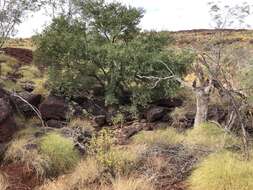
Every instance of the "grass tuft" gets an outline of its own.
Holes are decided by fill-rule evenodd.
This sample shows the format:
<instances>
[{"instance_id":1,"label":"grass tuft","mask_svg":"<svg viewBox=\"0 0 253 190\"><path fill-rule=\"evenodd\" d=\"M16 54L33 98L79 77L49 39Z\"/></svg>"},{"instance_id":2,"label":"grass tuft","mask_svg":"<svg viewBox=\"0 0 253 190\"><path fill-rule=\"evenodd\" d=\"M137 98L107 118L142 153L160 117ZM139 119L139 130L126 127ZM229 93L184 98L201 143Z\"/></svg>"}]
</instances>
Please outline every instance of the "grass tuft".
<instances>
[{"instance_id":1,"label":"grass tuft","mask_svg":"<svg viewBox=\"0 0 253 190\"><path fill-rule=\"evenodd\" d=\"M77 164L79 160L79 156L78 152L74 149L74 144L72 140L65 138L62 136L58 134L54 133L49 133L41 139L39 144L40 146L40 153L46 157L50 160L50 169L49 173L53 175L57 175L63 173L72 168Z\"/></svg>"},{"instance_id":2,"label":"grass tuft","mask_svg":"<svg viewBox=\"0 0 253 190\"><path fill-rule=\"evenodd\" d=\"M205 123L201 125L196 127L195 127L189 131L186 135L186 141L191 144L203 145L213 150L215 150L220 149L239 144L239 142L238 138L231 134L226 133L223 129L212 123Z\"/></svg>"},{"instance_id":3,"label":"grass tuft","mask_svg":"<svg viewBox=\"0 0 253 190\"><path fill-rule=\"evenodd\" d=\"M253 190L253 183L252 179L253 173L253 160L248 161L240 160L239 155L228 152L224 152L218 153L211 155L203 161L195 171L191 174L189 181L190 186L190 190Z\"/></svg>"}]
</instances>

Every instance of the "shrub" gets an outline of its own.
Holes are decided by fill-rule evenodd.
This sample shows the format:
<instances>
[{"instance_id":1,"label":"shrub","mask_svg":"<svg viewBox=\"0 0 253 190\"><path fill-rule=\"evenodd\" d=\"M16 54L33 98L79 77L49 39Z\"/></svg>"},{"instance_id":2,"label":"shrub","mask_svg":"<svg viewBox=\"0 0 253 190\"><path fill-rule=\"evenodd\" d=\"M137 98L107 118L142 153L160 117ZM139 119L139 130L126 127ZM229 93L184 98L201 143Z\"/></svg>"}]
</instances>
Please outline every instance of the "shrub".
<instances>
[{"instance_id":1,"label":"shrub","mask_svg":"<svg viewBox=\"0 0 253 190\"><path fill-rule=\"evenodd\" d=\"M38 153L37 149L32 149L30 150L25 146L29 144L29 141L30 139L26 137L22 137L24 138L17 138L14 140L12 142L8 147L8 148L5 154L4 160L6 161L10 161L14 163L21 163L25 164L27 168L35 171L38 177L39 176L45 176L46 174L46 170L48 167L48 162L49 162L46 157L44 157Z\"/></svg>"},{"instance_id":2,"label":"shrub","mask_svg":"<svg viewBox=\"0 0 253 190\"><path fill-rule=\"evenodd\" d=\"M72 140L65 138L58 134L54 133L49 133L40 140L40 153L49 159L50 163L50 169L49 173L53 175L55 175L66 172L68 170L76 165L79 159L79 155L77 151L74 148L74 144Z\"/></svg>"},{"instance_id":3,"label":"shrub","mask_svg":"<svg viewBox=\"0 0 253 190\"><path fill-rule=\"evenodd\" d=\"M253 160L247 161L240 160L239 155L234 154L230 152L223 152L211 155L203 161L191 175L189 181L190 186L190 190L253 190L253 183L252 179L253 175Z\"/></svg>"},{"instance_id":4,"label":"shrub","mask_svg":"<svg viewBox=\"0 0 253 190\"><path fill-rule=\"evenodd\" d=\"M218 149L225 148L229 146L238 145L239 141L238 138L231 134L226 133L225 130L219 127L215 124L211 123L205 123L201 125L194 128L187 133L187 135L186 140L191 144L196 144L206 146L211 149Z\"/></svg>"},{"instance_id":5,"label":"shrub","mask_svg":"<svg viewBox=\"0 0 253 190\"><path fill-rule=\"evenodd\" d=\"M8 187L8 182L5 176L1 171L0 173L0 189L2 190L6 190Z\"/></svg>"},{"instance_id":6,"label":"shrub","mask_svg":"<svg viewBox=\"0 0 253 190\"><path fill-rule=\"evenodd\" d=\"M145 144L149 146L168 146L172 144L176 144L181 142L183 140L183 136L176 131L176 129L172 128L168 128L170 129L164 129L153 131L144 131L138 134L133 137L133 142L136 144Z\"/></svg>"},{"instance_id":7,"label":"shrub","mask_svg":"<svg viewBox=\"0 0 253 190\"><path fill-rule=\"evenodd\" d=\"M89 153L93 156L94 156L100 166L106 170L110 172L111 175L115 176L119 174L129 174L135 166L139 159L140 154L136 148L136 150L132 149L122 149L114 147L115 140L110 132L110 131L103 129L97 137L94 136L91 141L89 148Z\"/></svg>"},{"instance_id":8,"label":"shrub","mask_svg":"<svg viewBox=\"0 0 253 190\"><path fill-rule=\"evenodd\" d=\"M140 178L132 178L134 177L126 179L124 178L115 179L117 180L113 181L113 190L154 190L154 188L153 186L148 180Z\"/></svg>"}]
</instances>

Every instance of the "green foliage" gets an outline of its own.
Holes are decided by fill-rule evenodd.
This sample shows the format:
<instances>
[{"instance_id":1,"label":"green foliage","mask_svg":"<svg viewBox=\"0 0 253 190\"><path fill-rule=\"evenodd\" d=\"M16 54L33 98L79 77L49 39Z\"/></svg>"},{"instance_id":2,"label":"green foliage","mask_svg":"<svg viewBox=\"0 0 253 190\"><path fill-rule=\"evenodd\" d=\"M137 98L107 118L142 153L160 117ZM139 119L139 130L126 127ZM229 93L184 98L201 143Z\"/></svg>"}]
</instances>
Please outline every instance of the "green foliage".
<instances>
[{"instance_id":1,"label":"green foliage","mask_svg":"<svg viewBox=\"0 0 253 190\"><path fill-rule=\"evenodd\" d=\"M237 190L249 190L253 189L253 183L252 179L253 175L253 164L252 160L246 161L240 159L239 155L228 152L222 152L220 153L212 154L203 161L191 175L189 181L190 186L190 190Z\"/></svg>"},{"instance_id":2,"label":"green foliage","mask_svg":"<svg viewBox=\"0 0 253 190\"><path fill-rule=\"evenodd\" d=\"M84 83L86 87L90 84L89 76L86 69L89 69L90 73L92 73L92 67L88 67L89 62L85 60L87 56L86 45L86 29L84 24L76 20L72 20L61 16L61 17L54 19L52 24L48 27L45 30L41 35L35 38L35 41L38 47L35 53L35 62L40 65L49 67L49 81L50 87L54 92L62 94L69 96L73 95L77 90L82 88Z\"/></svg>"},{"instance_id":3,"label":"green foliage","mask_svg":"<svg viewBox=\"0 0 253 190\"><path fill-rule=\"evenodd\" d=\"M74 144L72 140L65 138L58 134L54 133L50 133L41 139L40 144L40 150L41 154L48 158L50 162L50 169L49 173L53 175L57 175L58 174L63 173L75 166L78 162L79 160L79 156L78 152L74 149Z\"/></svg>"},{"instance_id":4,"label":"green foliage","mask_svg":"<svg viewBox=\"0 0 253 190\"><path fill-rule=\"evenodd\" d=\"M98 85L105 89L105 100L107 105L118 104L122 103L122 98L127 93L131 94L129 99L137 106L142 106L156 98L160 98L172 93L179 87L178 83L172 80L162 82L153 89L151 89L146 80L141 79L138 75L157 76L165 77L172 74L164 68L166 64L175 74L180 76L184 74L188 66L193 60L193 56L188 51L178 52L165 49L171 39L166 33L146 32L141 33L138 25L143 15L144 10L125 6L120 3L107 3L102 0L90 1L84 1L80 0L75 3L76 9L81 10L80 14L82 19L76 19L62 16L53 20L53 22L37 39L37 44L38 48L36 52L37 63L45 66L49 66L49 76L50 86L53 91L57 93L64 94L71 97L83 90L88 90L93 86Z\"/></svg>"}]
</instances>

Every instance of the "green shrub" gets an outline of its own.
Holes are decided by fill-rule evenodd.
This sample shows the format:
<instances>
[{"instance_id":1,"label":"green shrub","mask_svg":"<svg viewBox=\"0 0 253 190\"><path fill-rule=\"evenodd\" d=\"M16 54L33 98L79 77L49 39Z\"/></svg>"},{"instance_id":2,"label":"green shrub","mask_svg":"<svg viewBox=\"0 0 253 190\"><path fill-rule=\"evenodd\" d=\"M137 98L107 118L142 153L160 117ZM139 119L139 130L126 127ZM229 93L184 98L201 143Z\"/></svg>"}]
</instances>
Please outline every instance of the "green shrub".
<instances>
[{"instance_id":1,"label":"green shrub","mask_svg":"<svg viewBox=\"0 0 253 190\"><path fill-rule=\"evenodd\" d=\"M40 150L41 154L48 158L50 162L50 169L49 173L53 175L57 175L58 174L63 173L75 166L79 160L79 156L78 152L74 149L74 144L72 140L65 138L58 134L54 133L50 133L43 137L40 141Z\"/></svg>"},{"instance_id":2,"label":"green shrub","mask_svg":"<svg viewBox=\"0 0 253 190\"><path fill-rule=\"evenodd\" d=\"M196 127L195 127L187 133L186 137L186 141L191 144L196 144L205 146L211 149L220 149L235 145L239 145L239 141L237 137L232 134L225 132L225 130L217 126L216 124L212 123L205 123L201 125Z\"/></svg>"},{"instance_id":3,"label":"green shrub","mask_svg":"<svg viewBox=\"0 0 253 190\"><path fill-rule=\"evenodd\" d=\"M181 142L183 139L183 135L179 134L174 128L171 128L167 129L162 129L154 131L144 131L138 134L133 137L133 142L136 144L145 144L149 146L168 146L172 144L176 144Z\"/></svg>"},{"instance_id":4,"label":"green shrub","mask_svg":"<svg viewBox=\"0 0 253 190\"><path fill-rule=\"evenodd\" d=\"M247 161L240 160L239 155L234 154L229 152L223 152L211 155L202 162L199 166L192 174L189 179L190 190L252 190L253 188L253 180L252 182L253 174L253 160Z\"/></svg>"}]
</instances>

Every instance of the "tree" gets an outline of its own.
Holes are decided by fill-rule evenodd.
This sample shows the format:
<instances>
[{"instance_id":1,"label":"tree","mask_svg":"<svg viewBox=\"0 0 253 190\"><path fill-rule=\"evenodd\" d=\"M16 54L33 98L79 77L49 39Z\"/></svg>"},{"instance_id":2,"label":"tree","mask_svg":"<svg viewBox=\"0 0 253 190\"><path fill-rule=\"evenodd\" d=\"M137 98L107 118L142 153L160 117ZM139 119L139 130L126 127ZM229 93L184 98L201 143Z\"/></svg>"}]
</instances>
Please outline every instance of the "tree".
<instances>
[{"instance_id":1,"label":"tree","mask_svg":"<svg viewBox=\"0 0 253 190\"><path fill-rule=\"evenodd\" d=\"M38 10L38 9L42 3L42 1L38 0L0 0L0 48L2 47L8 38L9 37L15 33L16 26L21 23L24 18L26 17L29 12L33 11Z\"/></svg>"},{"instance_id":2,"label":"tree","mask_svg":"<svg viewBox=\"0 0 253 190\"><path fill-rule=\"evenodd\" d=\"M42 60L41 63L46 64L52 68L61 65L56 72L53 68L55 78L61 79L65 78L65 84L72 86L64 89L70 89L70 96L82 90L88 90L93 86L98 85L104 89L105 93L105 101L107 105L126 103L126 94L130 95L128 102L136 102L141 106L155 98L164 97L175 90L179 85L176 81L164 81L151 90L147 88L147 82L142 78L138 77L138 74L147 74L158 73L165 76L164 64L169 65L175 73L181 76L186 70L187 66L192 60L190 54L181 54L171 50L169 51L164 48L168 45L170 38L166 33L146 32L141 32L138 26L143 15L144 11L141 9L125 6L119 3L106 3L102 0L92 1L80 1L75 0L75 10L80 10L78 18L71 18L62 16L60 20L66 24L62 25L56 24L60 18L54 20L53 24L47 28L39 38L38 43L37 56ZM81 77L88 77L93 80L93 85L88 85L83 82L88 80L81 80ZM69 61L71 62L71 69L66 69ZM80 30L76 29L85 24L86 27ZM70 82L72 78L76 78L75 83ZM49 80L54 83L60 80ZM70 76L75 72L75 77ZM77 56L75 52L81 52ZM77 90L72 90L74 86ZM62 85L53 85L57 87ZM62 58L68 57L67 60Z\"/></svg>"}]
</instances>

